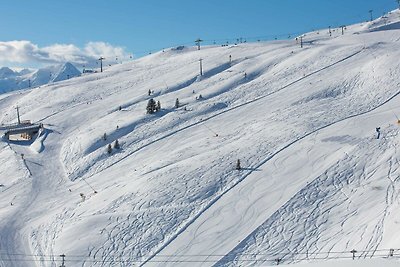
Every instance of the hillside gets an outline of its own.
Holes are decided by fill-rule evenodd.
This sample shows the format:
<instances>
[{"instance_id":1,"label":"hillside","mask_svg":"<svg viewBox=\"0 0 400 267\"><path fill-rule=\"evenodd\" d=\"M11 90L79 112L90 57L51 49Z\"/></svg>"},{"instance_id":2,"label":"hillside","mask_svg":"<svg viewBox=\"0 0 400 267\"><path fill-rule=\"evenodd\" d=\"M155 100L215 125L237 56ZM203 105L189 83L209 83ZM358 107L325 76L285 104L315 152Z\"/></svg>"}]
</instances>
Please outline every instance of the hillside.
<instances>
[{"instance_id":1,"label":"hillside","mask_svg":"<svg viewBox=\"0 0 400 267\"><path fill-rule=\"evenodd\" d=\"M370 23L347 26L342 35L341 29L315 31L304 35L301 49L299 39L223 46L189 47L172 48L126 63L107 68L104 72L78 77L32 90L0 95L1 124L17 122L15 106L19 106L22 119L44 124L45 129L35 140L22 142L2 140L0 155L0 266L58 266L64 253L69 266L245 266L274 265L278 258L284 263L349 258L353 248L358 251L357 258L384 257L389 249L400 249L399 238L394 234L398 225L400 162L399 146L400 86L400 48L399 11L395 11ZM150 97L161 102L161 111L146 115L146 106ZM119 140L120 148L107 152L107 144L113 144ZM202 59L203 75L199 75L199 59ZM381 127L381 137L377 139L376 127ZM242 170L234 169L239 158ZM177 97L180 105L175 107Z\"/></svg>"}]
</instances>

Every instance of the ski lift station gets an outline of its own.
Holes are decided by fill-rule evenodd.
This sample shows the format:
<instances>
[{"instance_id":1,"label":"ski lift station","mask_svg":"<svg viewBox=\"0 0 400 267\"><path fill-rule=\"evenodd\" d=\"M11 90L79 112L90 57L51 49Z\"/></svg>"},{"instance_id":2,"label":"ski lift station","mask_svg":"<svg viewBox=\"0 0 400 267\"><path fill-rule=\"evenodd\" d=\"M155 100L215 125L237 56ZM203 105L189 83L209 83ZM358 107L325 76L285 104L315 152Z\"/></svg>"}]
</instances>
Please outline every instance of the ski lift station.
<instances>
[{"instance_id":1,"label":"ski lift station","mask_svg":"<svg viewBox=\"0 0 400 267\"><path fill-rule=\"evenodd\" d=\"M22 141L31 140L34 135L38 133L41 128L43 128L43 124L34 124L29 121L21 121L20 123L7 125L1 125L0 128L0 133L2 136L2 138L11 141Z\"/></svg>"},{"instance_id":2,"label":"ski lift station","mask_svg":"<svg viewBox=\"0 0 400 267\"><path fill-rule=\"evenodd\" d=\"M19 112L19 108L17 105L16 109L18 122L13 124L1 124L0 127L0 137L1 135L3 140L14 141L28 141L32 139L34 135L38 133L41 128L43 128L43 124L42 123L38 124L34 124L29 120L25 120L21 121Z\"/></svg>"}]
</instances>

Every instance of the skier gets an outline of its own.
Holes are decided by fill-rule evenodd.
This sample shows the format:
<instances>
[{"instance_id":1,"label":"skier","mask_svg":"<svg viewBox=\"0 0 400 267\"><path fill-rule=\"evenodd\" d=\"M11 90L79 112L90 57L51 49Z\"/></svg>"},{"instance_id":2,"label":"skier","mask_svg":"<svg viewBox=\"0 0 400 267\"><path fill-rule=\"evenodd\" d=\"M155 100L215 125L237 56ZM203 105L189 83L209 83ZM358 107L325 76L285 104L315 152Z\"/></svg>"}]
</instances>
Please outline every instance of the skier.
<instances>
[{"instance_id":1,"label":"skier","mask_svg":"<svg viewBox=\"0 0 400 267\"><path fill-rule=\"evenodd\" d=\"M381 133L380 132L380 127L377 127L376 129L377 135L377 139L379 139Z\"/></svg>"}]
</instances>

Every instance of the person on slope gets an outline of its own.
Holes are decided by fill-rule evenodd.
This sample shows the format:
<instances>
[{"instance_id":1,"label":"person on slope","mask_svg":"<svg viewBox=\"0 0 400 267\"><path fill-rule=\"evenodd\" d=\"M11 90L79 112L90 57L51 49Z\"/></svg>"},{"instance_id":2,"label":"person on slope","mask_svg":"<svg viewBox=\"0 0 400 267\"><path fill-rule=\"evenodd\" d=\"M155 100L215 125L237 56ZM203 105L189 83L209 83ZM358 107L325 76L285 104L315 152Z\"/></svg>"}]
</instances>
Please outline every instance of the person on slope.
<instances>
[{"instance_id":1,"label":"person on slope","mask_svg":"<svg viewBox=\"0 0 400 267\"><path fill-rule=\"evenodd\" d=\"M377 139L381 138L380 137L381 132L380 131L380 127L377 127L376 129L377 135Z\"/></svg>"}]
</instances>

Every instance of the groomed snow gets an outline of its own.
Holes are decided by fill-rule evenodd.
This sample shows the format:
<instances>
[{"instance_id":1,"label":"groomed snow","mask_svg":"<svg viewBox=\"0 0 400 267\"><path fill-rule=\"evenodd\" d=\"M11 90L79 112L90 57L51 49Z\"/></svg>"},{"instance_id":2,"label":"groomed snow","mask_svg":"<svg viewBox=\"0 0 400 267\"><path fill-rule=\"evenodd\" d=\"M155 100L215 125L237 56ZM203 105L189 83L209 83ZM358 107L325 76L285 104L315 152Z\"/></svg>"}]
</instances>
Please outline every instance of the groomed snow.
<instances>
[{"instance_id":1,"label":"groomed snow","mask_svg":"<svg viewBox=\"0 0 400 267\"><path fill-rule=\"evenodd\" d=\"M395 267L399 265L398 261L381 259L370 259L366 260L347 260L325 261L321 261L309 263L301 263L293 265L292 264L288 265L283 265L281 266L294 267L338 267L336 266L345 267L376 267L380 266L391 267Z\"/></svg>"},{"instance_id":2,"label":"groomed snow","mask_svg":"<svg viewBox=\"0 0 400 267\"><path fill-rule=\"evenodd\" d=\"M396 28L400 12L394 11L371 23L347 26L343 36L338 28L330 36L327 29L305 34L303 48L294 40L253 43L226 46L173 48L127 63L107 68L101 73L90 74L34 89L0 96L0 124L16 122L15 106L19 105L22 118L44 124L46 129L30 142L0 142L0 169L0 266L59 266L61 254L65 254L68 266L244 266L273 265L278 256L284 264L310 262L323 256L331 259L348 257L351 249L359 250L358 259L381 257L379 252L400 247L396 233L400 219L396 211L399 207L400 156L397 149L399 145L400 87L400 31ZM145 114L149 98L161 101L161 112ZM121 148L107 152L107 146L118 140ZM204 75L199 77L199 58L202 60ZM381 127L381 139L376 138L375 127ZM243 168L239 171L234 168L239 158ZM383 260L367 260L368 264L381 264ZM181 106L173 107L178 97Z\"/></svg>"}]
</instances>

